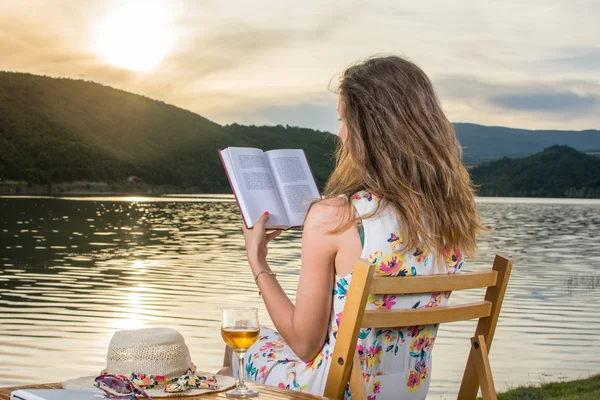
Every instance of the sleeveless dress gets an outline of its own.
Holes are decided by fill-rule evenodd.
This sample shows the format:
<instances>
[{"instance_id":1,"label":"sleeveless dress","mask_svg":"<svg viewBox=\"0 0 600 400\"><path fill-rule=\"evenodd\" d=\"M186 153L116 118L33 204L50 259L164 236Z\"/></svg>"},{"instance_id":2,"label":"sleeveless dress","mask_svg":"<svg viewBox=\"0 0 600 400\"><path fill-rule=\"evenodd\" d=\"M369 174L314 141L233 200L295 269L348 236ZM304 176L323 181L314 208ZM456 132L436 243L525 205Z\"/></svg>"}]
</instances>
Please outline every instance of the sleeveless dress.
<instances>
[{"instance_id":1,"label":"sleeveless dress","mask_svg":"<svg viewBox=\"0 0 600 400\"><path fill-rule=\"evenodd\" d=\"M369 400L402 399L425 399L429 388L432 360L431 354L438 329L437 325L407 327L400 329L360 329L357 347ZM333 302L328 336L320 353L307 364L298 358L280 335L271 329L262 326L258 341L247 351L245 376L247 380L322 396L324 390L351 277L351 273L343 277L336 276L333 293ZM422 247L401 251L403 236L395 214L390 209L381 209L374 217L364 218L359 226L359 232L363 245L362 258L376 265L376 274L387 276L423 275L458 272L463 264L463 256L459 250L447 250L443 256L444 265L439 265L428 249ZM370 295L367 304L367 310L387 310L436 307L447 304L450 292L413 295ZM380 197L362 190L351 197L356 214L361 217L369 216L376 210ZM345 398L350 400L351 394L347 387ZM234 377L237 364L234 359Z\"/></svg>"}]
</instances>

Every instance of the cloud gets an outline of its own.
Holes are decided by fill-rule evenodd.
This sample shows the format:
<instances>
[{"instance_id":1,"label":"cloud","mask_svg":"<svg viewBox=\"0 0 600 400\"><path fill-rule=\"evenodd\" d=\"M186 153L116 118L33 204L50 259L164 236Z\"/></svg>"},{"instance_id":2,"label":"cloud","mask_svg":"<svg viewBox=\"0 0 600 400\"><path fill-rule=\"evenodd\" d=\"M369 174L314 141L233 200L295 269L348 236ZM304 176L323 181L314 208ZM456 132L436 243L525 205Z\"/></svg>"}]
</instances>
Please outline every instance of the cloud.
<instances>
[{"instance_id":1,"label":"cloud","mask_svg":"<svg viewBox=\"0 0 600 400\"><path fill-rule=\"evenodd\" d=\"M553 113L579 113L586 112L600 104L600 96L593 96L579 95L572 92L563 92L559 93L520 93L496 95L489 98L490 102L501 107L521 111L535 111Z\"/></svg>"},{"instance_id":2,"label":"cloud","mask_svg":"<svg viewBox=\"0 0 600 400\"><path fill-rule=\"evenodd\" d=\"M533 80L497 81L485 80L471 76L461 75L452 75L436 79L434 83L438 90L442 101L459 101L487 108L491 111L495 108L499 108L525 112L548 113L560 116L578 114L592 113L595 107L600 106L600 86L596 81L581 79Z\"/></svg>"},{"instance_id":3,"label":"cloud","mask_svg":"<svg viewBox=\"0 0 600 400\"><path fill-rule=\"evenodd\" d=\"M328 40L352 14L351 6L353 1L341 7L323 8L319 13L294 15L293 10L287 8L287 15L275 15L265 24L246 16L232 16L229 9L226 18L218 22L218 16L209 16L206 20L196 14L195 18L188 15L182 16L173 23L183 36L178 50L166 59L167 68L178 66L179 72L190 78L201 79L211 74L234 70L238 70L243 74L244 66L262 61L271 63L262 67L268 69L277 67L272 63L277 54L293 49L300 49L314 45L315 42ZM267 59L268 54L274 57Z\"/></svg>"},{"instance_id":4,"label":"cloud","mask_svg":"<svg viewBox=\"0 0 600 400\"><path fill-rule=\"evenodd\" d=\"M143 4L144 0L60 0L49 3L43 0L0 1L0 69L68 77L81 77L177 105L221 122L278 123L336 130L335 98L327 89L328 81L352 62L378 52L402 54L423 67L437 87L445 110L450 120L533 128L597 128L600 124L597 101L600 93L600 49L596 40L600 3L594 0L558 0L552 4L542 1L523 3L517 0L494 2L463 0L440 2L434 7L424 2L383 0L304 0L301 6L270 0L260 2L204 0L153 0L164 6L166 23L171 31L173 47L155 71L139 73L108 65L93 47L98 37L97 24L120 8L125 1Z\"/></svg>"},{"instance_id":5,"label":"cloud","mask_svg":"<svg viewBox=\"0 0 600 400\"><path fill-rule=\"evenodd\" d=\"M487 125L495 125L535 129L577 129L574 123L579 122L582 129L600 126L600 86L597 82L580 79L564 79L552 81L527 80L503 81L485 80L465 75L448 75L433 80L448 118L455 122L472 122ZM328 92L315 96L306 93L291 97L289 93L282 97L261 96L258 92L254 97L244 97L238 94L211 93L210 102L222 106L204 110L203 114L220 123L267 124L284 124L303 126L334 132L339 129L336 112L337 96Z\"/></svg>"},{"instance_id":6,"label":"cloud","mask_svg":"<svg viewBox=\"0 0 600 400\"><path fill-rule=\"evenodd\" d=\"M586 48L582 49L570 49L571 55L550 60L550 62L555 63L560 66L579 69L588 70L596 72L600 69L600 48Z\"/></svg>"},{"instance_id":7,"label":"cloud","mask_svg":"<svg viewBox=\"0 0 600 400\"><path fill-rule=\"evenodd\" d=\"M582 74L579 79L554 77L556 79L549 79L542 74L538 76L524 79L520 77L513 79L487 78L483 76L460 74L437 76L432 80L440 97L443 108L450 120L454 122L471 122L480 124L532 129L597 129L600 125L600 83Z\"/></svg>"}]
</instances>

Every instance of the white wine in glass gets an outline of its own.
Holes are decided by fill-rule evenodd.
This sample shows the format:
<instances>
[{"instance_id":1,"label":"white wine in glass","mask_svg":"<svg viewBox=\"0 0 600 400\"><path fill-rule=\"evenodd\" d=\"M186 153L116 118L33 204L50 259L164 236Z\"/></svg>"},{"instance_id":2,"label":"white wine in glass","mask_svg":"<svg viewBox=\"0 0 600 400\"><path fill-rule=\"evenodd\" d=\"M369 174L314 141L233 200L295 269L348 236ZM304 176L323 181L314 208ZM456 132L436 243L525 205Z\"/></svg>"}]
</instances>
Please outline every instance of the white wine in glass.
<instances>
[{"instance_id":1,"label":"white wine in glass","mask_svg":"<svg viewBox=\"0 0 600 400\"><path fill-rule=\"evenodd\" d=\"M238 377L238 381L235 389L226 393L226 397L256 397L259 393L246 387L244 380L245 366L245 355L247 350L257 339L259 334L258 313L258 308L223 308L222 313L222 321L221 332L226 345L230 347L236 354L239 360Z\"/></svg>"}]
</instances>

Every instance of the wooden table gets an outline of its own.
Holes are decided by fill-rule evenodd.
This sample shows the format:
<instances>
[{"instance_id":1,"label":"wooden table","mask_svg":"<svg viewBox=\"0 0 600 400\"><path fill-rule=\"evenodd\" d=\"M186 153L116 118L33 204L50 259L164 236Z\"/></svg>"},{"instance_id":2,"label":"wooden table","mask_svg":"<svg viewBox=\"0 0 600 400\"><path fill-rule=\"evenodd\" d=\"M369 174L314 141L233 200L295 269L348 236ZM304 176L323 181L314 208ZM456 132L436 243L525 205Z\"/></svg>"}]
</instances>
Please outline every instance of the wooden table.
<instances>
[{"instance_id":1,"label":"wooden table","mask_svg":"<svg viewBox=\"0 0 600 400\"><path fill-rule=\"evenodd\" d=\"M309 394L291 391L271 386L264 385L246 381L248 387L257 391L261 394L255 399L260 400L274 400L278 399L289 400L306 400L325 399L325 398ZM0 387L0 400L10 400L10 393L15 390L22 389L61 389L62 387L60 383L54 383L50 384L33 385L14 387ZM169 397L169 399L177 398L183 400L205 400L226 399L225 391L222 392L207 394L196 396L174 397ZM164 399L168 398L160 398Z\"/></svg>"}]
</instances>

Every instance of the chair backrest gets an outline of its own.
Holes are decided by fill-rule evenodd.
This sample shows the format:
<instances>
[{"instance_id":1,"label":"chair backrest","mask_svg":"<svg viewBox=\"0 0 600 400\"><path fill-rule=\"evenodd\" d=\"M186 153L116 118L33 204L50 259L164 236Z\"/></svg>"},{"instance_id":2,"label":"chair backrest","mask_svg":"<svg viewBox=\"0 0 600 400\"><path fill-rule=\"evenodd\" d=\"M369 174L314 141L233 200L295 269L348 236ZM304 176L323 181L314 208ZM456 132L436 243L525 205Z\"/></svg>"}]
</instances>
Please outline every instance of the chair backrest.
<instances>
[{"instance_id":1,"label":"chair backrest","mask_svg":"<svg viewBox=\"0 0 600 400\"><path fill-rule=\"evenodd\" d=\"M488 368L487 353L491 345L512 265L512 260L496 255L492 270L484 272L462 272L458 274L398 277L386 277L374 276L375 266L367 264L360 260L356 261L342 316L325 389L324 396L334 399L342 399L348 382L354 400L366 399L365 384L356 347L360 328L403 327L451 322L479 318L474 339L481 337L481 344L476 340L472 345L481 352L481 347L485 350L484 358ZM368 294L411 294L444 292L480 288L487 287L485 298L481 301L464 304L415 309L397 310L366 310ZM480 385L477 368L481 364L470 355L468 359L459 394L459 399L475 399ZM489 381L481 382L482 390L490 385ZM495 392L492 381L491 391Z\"/></svg>"}]
</instances>

